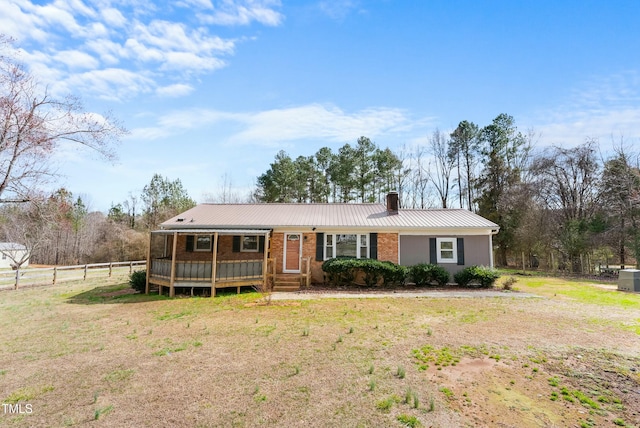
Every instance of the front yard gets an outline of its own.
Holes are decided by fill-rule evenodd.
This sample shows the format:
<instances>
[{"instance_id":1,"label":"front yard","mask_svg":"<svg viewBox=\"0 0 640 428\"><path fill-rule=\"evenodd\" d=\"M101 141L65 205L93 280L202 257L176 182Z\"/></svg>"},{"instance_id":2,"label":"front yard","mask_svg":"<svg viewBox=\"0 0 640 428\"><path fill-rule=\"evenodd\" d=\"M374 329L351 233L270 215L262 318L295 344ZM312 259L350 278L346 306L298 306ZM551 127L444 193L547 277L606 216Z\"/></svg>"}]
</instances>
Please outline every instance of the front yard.
<instances>
[{"instance_id":1,"label":"front yard","mask_svg":"<svg viewBox=\"0 0 640 428\"><path fill-rule=\"evenodd\" d=\"M0 425L17 426L308 426L519 426L640 426L640 295L618 293L609 286L527 276L514 285L519 290L537 294L541 298L515 299L508 293L496 298L441 298L321 299L298 301L274 301L266 307L255 293L208 298L175 298L129 294L125 285L94 281L0 293Z\"/></svg>"}]
</instances>

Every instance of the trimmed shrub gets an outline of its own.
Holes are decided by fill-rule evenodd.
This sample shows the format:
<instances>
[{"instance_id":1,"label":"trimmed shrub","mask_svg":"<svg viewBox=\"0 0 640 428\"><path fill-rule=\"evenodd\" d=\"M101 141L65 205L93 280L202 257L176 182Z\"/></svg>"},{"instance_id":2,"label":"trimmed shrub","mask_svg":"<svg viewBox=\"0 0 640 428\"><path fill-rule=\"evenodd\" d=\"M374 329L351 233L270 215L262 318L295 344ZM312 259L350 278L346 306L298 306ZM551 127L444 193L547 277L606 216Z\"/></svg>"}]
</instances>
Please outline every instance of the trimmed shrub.
<instances>
[{"instance_id":1,"label":"trimmed shrub","mask_svg":"<svg viewBox=\"0 0 640 428\"><path fill-rule=\"evenodd\" d=\"M129 275L129 285L135 290L142 293L146 291L146 270L140 270L134 271Z\"/></svg>"},{"instance_id":2,"label":"trimmed shrub","mask_svg":"<svg viewBox=\"0 0 640 428\"><path fill-rule=\"evenodd\" d=\"M400 285L404 285L405 282L409 274L409 268L405 266L398 265L388 261L381 262L382 266L382 273L383 281L386 286Z\"/></svg>"},{"instance_id":3,"label":"trimmed shrub","mask_svg":"<svg viewBox=\"0 0 640 428\"><path fill-rule=\"evenodd\" d=\"M329 282L336 286L349 284L354 280L356 275L355 266L355 262L357 259L350 257L336 257L338 258L327 259L322 265L322 269L327 275Z\"/></svg>"},{"instance_id":4,"label":"trimmed shrub","mask_svg":"<svg viewBox=\"0 0 640 428\"><path fill-rule=\"evenodd\" d=\"M407 275L407 268L388 261L381 261L373 259L362 259L340 257L331 259L325 261L322 266L323 271L325 272L330 283L336 286L350 284L357 278L362 278L367 286L375 286L381 283L388 286L402 284L404 283Z\"/></svg>"},{"instance_id":5,"label":"trimmed shrub","mask_svg":"<svg viewBox=\"0 0 640 428\"><path fill-rule=\"evenodd\" d=\"M495 269L483 266L471 266L462 270L454 275L454 281L461 286L465 287L476 286L484 288L488 288L492 287L500 276L498 272Z\"/></svg>"},{"instance_id":6,"label":"trimmed shrub","mask_svg":"<svg viewBox=\"0 0 640 428\"><path fill-rule=\"evenodd\" d=\"M428 285L434 283L434 282L441 286L446 285L450 277L449 273L442 267L437 265L424 263L415 265L410 268L410 276L414 283L419 286Z\"/></svg>"}]
</instances>

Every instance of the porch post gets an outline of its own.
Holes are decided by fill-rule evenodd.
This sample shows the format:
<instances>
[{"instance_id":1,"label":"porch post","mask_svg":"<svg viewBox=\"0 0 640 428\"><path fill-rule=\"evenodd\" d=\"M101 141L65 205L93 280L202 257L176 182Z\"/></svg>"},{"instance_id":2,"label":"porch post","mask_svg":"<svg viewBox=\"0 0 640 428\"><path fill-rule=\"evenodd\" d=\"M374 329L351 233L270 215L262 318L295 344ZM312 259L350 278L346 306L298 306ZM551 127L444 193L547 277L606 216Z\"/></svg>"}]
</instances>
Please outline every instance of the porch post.
<instances>
[{"instance_id":1,"label":"porch post","mask_svg":"<svg viewBox=\"0 0 640 428\"><path fill-rule=\"evenodd\" d=\"M216 292L215 283L216 285L217 267L217 261L218 239L218 232L214 232L213 250L212 261L212 269L211 276L212 274L211 283L211 298L215 297Z\"/></svg>"},{"instance_id":2,"label":"porch post","mask_svg":"<svg viewBox=\"0 0 640 428\"><path fill-rule=\"evenodd\" d=\"M169 296L174 298L175 294L175 290L174 286L176 273L176 262L177 244L178 232L174 232L173 236L172 255L171 271L170 282L170 289Z\"/></svg>"},{"instance_id":3,"label":"porch post","mask_svg":"<svg viewBox=\"0 0 640 428\"><path fill-rule=\"evenodd\" d=\"M150 286L150 282L149 282L151 271L152 264L151 257L151 250L153 233L151 232L150 231L149 243L149 247L147 251L147 262L146 277L145 294L149 294Z\"/></svg>"},{"instance_id":4,"label":"porch post","mask_svg":"<svg viewBox=\"0 0 640 428\"><path fill-rule=\"evenodd\" d=\"M489 236L489 248L490 266L488 267L493 268L494 266L493 245L492 241L493 233L490 233Z\"/></svg>"},{"instance_id":5,"label":"porch post","mask_svg":"<svg viewBox=\"0 0 640 428\"><path fill-rule=\"evenodd\" d=\"M268 253L270 246L270 232L265 232L265 240L263 252L263 267L262 271L263 289L267 291L268 285L269 287L267 274L268 270Z\"/></svg>"}]
</instances>

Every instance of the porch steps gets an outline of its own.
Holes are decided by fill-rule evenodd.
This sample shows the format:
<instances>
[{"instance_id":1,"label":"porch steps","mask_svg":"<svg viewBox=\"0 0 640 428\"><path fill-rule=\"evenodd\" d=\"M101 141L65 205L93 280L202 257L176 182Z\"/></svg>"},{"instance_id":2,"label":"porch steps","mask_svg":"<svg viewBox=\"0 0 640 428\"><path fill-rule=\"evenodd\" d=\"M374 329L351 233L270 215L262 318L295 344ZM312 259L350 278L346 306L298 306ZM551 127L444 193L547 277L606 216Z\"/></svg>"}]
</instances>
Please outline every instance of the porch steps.
<instances>
[{"instance_id":1,"label":"porch steps","mask_svg":"<svg viewBox=\"0 0 640 428\"><path fill-rule=\"evenodd\" d=\"M280 274L276 276L273 291L280 292L291 292L298 291L301 286L301 279L300 275L296 274Z\"/></svg>"}]
</instances>

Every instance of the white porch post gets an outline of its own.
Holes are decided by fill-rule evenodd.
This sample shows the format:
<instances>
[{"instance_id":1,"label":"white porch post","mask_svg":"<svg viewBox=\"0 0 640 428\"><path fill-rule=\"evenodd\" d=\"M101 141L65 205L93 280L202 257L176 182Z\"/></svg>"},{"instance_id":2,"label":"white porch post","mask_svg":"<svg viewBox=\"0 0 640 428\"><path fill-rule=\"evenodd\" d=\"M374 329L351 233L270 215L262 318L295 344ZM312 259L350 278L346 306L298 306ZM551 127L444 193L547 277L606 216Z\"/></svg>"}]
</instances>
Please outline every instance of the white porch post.
<instances>
[{"instance_id":1,"label":"white porch post","mask_svg":"<svg viewBox=\"0 0 640 428\"><path fill-rule=\"evenodd\" d=\"M492 241L493 233L490 233L489 236L489 247L490 263L490 267L492 268L494 267L494 263L493 246Z\"/></svg>"}]
</instances>

